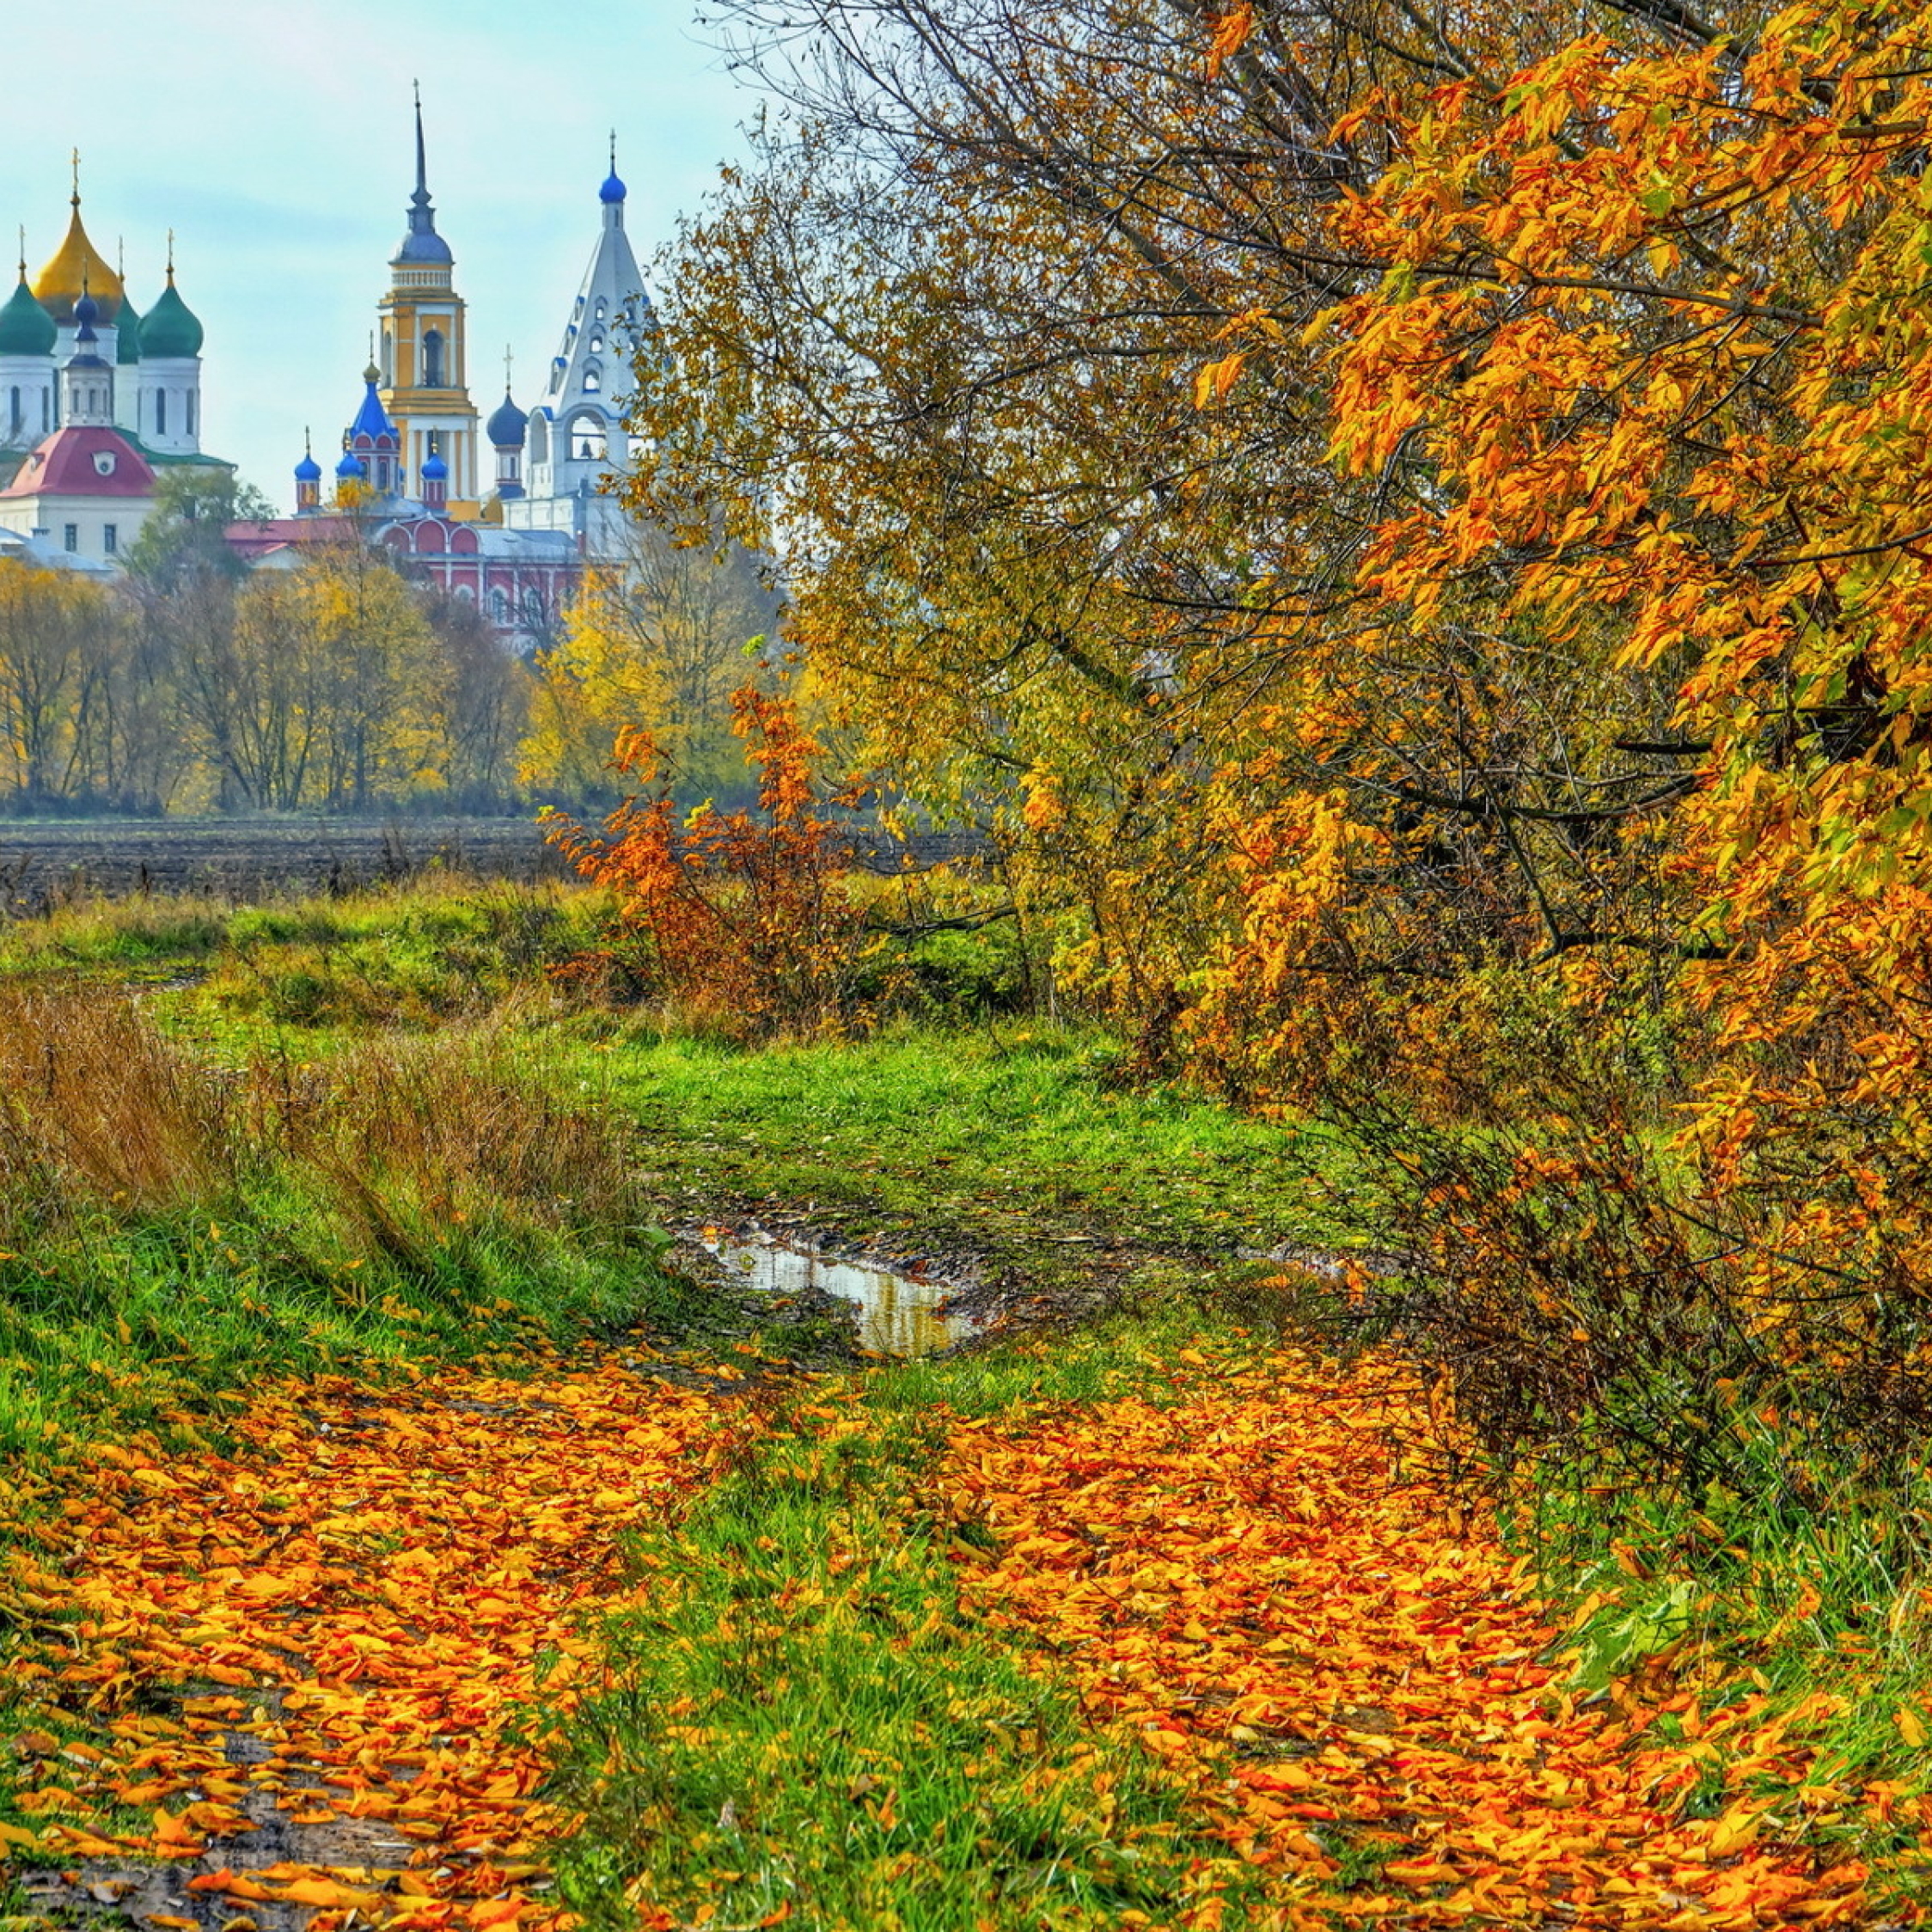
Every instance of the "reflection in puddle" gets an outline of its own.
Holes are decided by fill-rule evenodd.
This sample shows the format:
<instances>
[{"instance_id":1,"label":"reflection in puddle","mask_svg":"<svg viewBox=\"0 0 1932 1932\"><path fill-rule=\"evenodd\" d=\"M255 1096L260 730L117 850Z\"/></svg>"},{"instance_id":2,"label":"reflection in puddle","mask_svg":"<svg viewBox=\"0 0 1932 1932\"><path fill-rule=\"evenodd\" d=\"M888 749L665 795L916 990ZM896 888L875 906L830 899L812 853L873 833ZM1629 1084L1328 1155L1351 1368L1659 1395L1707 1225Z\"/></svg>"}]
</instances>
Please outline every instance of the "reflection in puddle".
<instances>
[{"instance_id":1,"label":"reflection in puddle","mask_svg":"<svg viewBox=\"0 0 1932 1932\"><path fill-rule=\"evenodd\" d=\"M974 1324L968 1317L939 1315L938 1308L949 1292L947 1287L846 1262L835 1261L755 1237L751 1242L721 1229L706 1229L703 1244L752 1288L781 1298L814 1289L858 1304L859 1345L872 1352L902 1357L921 1356L945 1348L973 1332Z\"/></svg>"}]
</instances>

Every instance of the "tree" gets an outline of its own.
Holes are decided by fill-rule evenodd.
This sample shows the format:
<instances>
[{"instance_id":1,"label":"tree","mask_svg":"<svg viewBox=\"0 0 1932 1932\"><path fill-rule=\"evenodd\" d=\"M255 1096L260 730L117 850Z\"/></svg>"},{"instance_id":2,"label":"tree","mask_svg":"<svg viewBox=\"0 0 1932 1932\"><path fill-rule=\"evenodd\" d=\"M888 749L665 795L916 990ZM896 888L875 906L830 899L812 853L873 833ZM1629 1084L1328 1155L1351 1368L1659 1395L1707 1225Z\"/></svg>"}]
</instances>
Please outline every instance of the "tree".
<instances>
[{"instance_id":1,"label":"tree","mask_svg":"<svg viewBox=\"0 0 1932 1932\"><path fill-rule=\"evenodd\" d=\"M8 562L0 566L0 755L17 803L32 810L84 792L98 735L120 619L110 596L96 584L70 573Z\"/></svg>"},{"instance_id":2,"label":"tree","mask_svg":"<svg viewBox=\"0 0 1932 1932\"><path fill-rule=\"evenodd\" d=\"M157 475L153 504L126 556L127 569L138 582L168 592L185 578L205 574L235 581L246 572L246 566L224 541L225 529L236 522L265 520L273 516L272 507L263 495L225 468L197 465L164 467Z\"/></svg>"},{"instance_id":3,"label":"tree","mask_svg":"<svg viewBox=\"0 0 1932 1932\"><path fill-rule=\"evenodd\" d=\"M473 601L428 590L419 592L435 653L442 787L452 803L479 810L498 809L512 792L517 775L517 753L531 710L533 679L527 665L508 650Z\"/></svg>"},{"instance_id":4,"label":"tree","mask_svg":"<svg viewBox=\"0 0 1932 1932\"><path fill-rule=\"evenodd\" d=\"M776 659L780 599L762 580L758 559L742 545L722 540L718 529L680 541L661 524L633 523L626 556L590 573L566 612L561 639L538 657L539 676L530 731L522 755L526 775L580 800L607 795L613 790L612 746L622 731L646 726L680 792L692 799L744 790L746 773L733 724L732 695L756 669L747 657Z\"/></svg>"}]
</instances>

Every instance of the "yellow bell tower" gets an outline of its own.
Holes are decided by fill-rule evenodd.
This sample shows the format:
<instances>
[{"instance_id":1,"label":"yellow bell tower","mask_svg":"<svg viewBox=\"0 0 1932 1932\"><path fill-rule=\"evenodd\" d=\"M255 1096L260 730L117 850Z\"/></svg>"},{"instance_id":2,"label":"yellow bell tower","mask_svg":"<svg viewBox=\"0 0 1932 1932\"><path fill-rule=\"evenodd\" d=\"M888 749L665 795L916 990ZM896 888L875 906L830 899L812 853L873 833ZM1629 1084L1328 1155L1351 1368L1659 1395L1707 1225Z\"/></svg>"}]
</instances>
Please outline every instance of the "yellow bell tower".
<instances>
[{"instance_id":1,"label":"yellow bell tower","mask_svg":"<svg viewBox=\"0 0 1932 1932\"><path fill-rule=\"evenodd\" d=\"M400 437L404 492L421 496L423 469L433 452L448 468L449 516L474 520L480 511L479 416L467 389L466 305L453 290L453 253L437 230L426 180L425 151L419 88L415 112L417 175L407 231L391 265L391 287L379 305L381 397Z\"/></svg>"}]
</instances>

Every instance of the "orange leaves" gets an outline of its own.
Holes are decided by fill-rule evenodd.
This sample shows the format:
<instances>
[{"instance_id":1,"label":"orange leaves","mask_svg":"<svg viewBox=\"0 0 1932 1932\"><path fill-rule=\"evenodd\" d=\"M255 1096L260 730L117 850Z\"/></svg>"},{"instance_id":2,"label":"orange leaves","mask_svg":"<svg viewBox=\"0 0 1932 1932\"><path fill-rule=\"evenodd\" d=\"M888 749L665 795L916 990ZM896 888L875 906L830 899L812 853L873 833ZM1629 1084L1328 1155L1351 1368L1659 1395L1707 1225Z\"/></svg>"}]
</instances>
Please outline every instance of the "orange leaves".
<instances>
[{"instance_id":1,"label":"orange leaves","mask_svg":"<svg viewBox=\"0 0 1932 1932\"><path fill-rule=\"evenodd\" d=\"M1238 379L1245 364L1246 358L1244 352L1236 351L1227 356L1204 365L1196 376L1194 390L1194 400L1196 409L1204 409L1225 400Z\"/></svg>"},{"instance_id":2,"label":"orange leaves","mask_svg":"<svg viewBox=\"0 0 1932 1932\"><path fill-rule=\"evenodd\" d=\"M1687 1742L1666 1742L1645 1712L1579 1708L1542 1607L1525 1593L1522 1564L1425 1489L1389 1486L1385 1430L1416 1425L1424 1396L1393 1363L1370 1361L1336 1388L1332 1369L1294 1355L1244 1361L1202 1344L1171 1408L1131 1400L958 1438L945 1477L955 1508L987 1524L1001 1553L959 1552L967 1592L988 1621L1030 1629L1070 1664L1095 1719L1122 1723L1194 1788L1239 1857L1277 1874L1299 1903L1342 1917L1397 1916L1408 1926L1543 1923L1741 1927L1841 1919L1856 1913L1862 1873L1826 1869L1794 1843L1780 1809L1742 1793L1745 1779L1799 1780L1802 1757L1749 1705L1707 1722L1687 1695L1669 1698ZM1709 1776L1714 1764L1738 1782L1728 1807L1713 1820L1673 1819L1666 1794ZM1347 1887L1340 1874L1366 1856L1372 1876Z\"/></svg>"},{"instance_id":3,"label":"orange leaves","mask_svg":"<svg viewBox=\"0 0 1932 1932\"><path fill-rule=\"evenodd\" d=\"M556 1913L521 1883L541 1868L520 1856L560 1827L534 1799L543 1760L513 1727L516 1706L541 1683L547 1700L563 1704L591 1642L578 1627L584 1608L621 1599L613 1542L624 1524L671 1507L709 1476L707 1449L745 1424L614 1361L553 1361L539 1382L456 1373L423 1376L387 1394L336 1380L262 1397L236 1427L243 1445L234 1458L162 1464L151 1456L104 1455L69 1500L61 1532L21 1573L78 1619L45 1657L44 1696L107 1725L96 1748L28 1726L24 1810L60 1810L37 1842L63 1858L125 1858L131 1850L193 1868L189 1891L418 1926L492 1929ZM114 1804L145 1807L148 1829L125 1842L86 1829L79 1819ZM298 1856L244 1867L242 1855L265 1830ZM361 1862L372 1836L394 1848L385 1871ZM182 1694L212 1680L222 1694Z\"/></svg>"},{"instance_id":4,"label":"orange leaves","mask_svg":"<svg viewBox=\"0 0 1932 1932\"><path fill-rule=\"evenodd\" d=\"M1212 16L1212 34L1206 58L1206 72L1210 80L1218 77L1228 60L1233 58L1246 43L1254 30L1255 18L1252 0L1234 0Z\"/></svg>"},{"instance_id":5,"label":"orange leaves","mask_svg":"<svg viewBox=\"0 0 1932 1932\"><path fill-rule=\"evenodd\" d=\"M601 839L560 815L550 814L549 840L565 848L579 871L618 895L618 939L623 964L734 1033L749 1036L783 1024L813 1026L849 1018L853 987L861 975L866 908L849 884L848 829L826 812L854 809L868 794L860 783L826 784L816 773L823 751L801 723L794 706L748 686L733 694L733 729L743 743L746 766L757 774L760 812L718 810L708 800L680 820L672 804L669 762L648 732L627 731L618 741L617 767L647 787L610 815ZM591 962L576 961L564 971L580 975Z\"/></svg>"}]
</instances>

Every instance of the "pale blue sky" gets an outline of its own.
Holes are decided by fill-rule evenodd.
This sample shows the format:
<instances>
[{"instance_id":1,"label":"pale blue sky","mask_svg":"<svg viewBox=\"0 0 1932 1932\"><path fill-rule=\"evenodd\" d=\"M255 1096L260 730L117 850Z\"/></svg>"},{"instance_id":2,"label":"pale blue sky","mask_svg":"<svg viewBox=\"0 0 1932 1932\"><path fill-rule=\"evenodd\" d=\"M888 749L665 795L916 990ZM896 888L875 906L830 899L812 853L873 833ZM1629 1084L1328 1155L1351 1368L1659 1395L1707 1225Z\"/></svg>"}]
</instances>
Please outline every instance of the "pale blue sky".
<instances>
[{"instance_id":1,"label":"pale blue sky","mask_svg":"<svg viewBox=\"0 0 1932 1932\"><path fill-rule=\"evenodd\" d=\"M414 180L410 83L421 78L437 223L455 254L456 289L468 303L471 390L486 417L500 397L503 345L515 345L518 399L528 406L595 244L608 130L616 127L631 239L648 276L652 254L743 147L738 125L755 107L691 23L692 0L95 0L76 7L9 0L4 33L5 101L0 113L0 233L25 223L30 274L55 250L66 227L70 149L81 149L84 220L107 258L125 236L129 296L144 313L162 287L166 230L175 229L178 286L205 326L204 443L286 509L306 423L327 469L361 393L360 371Z\"/></svg>"}]
</instances>

